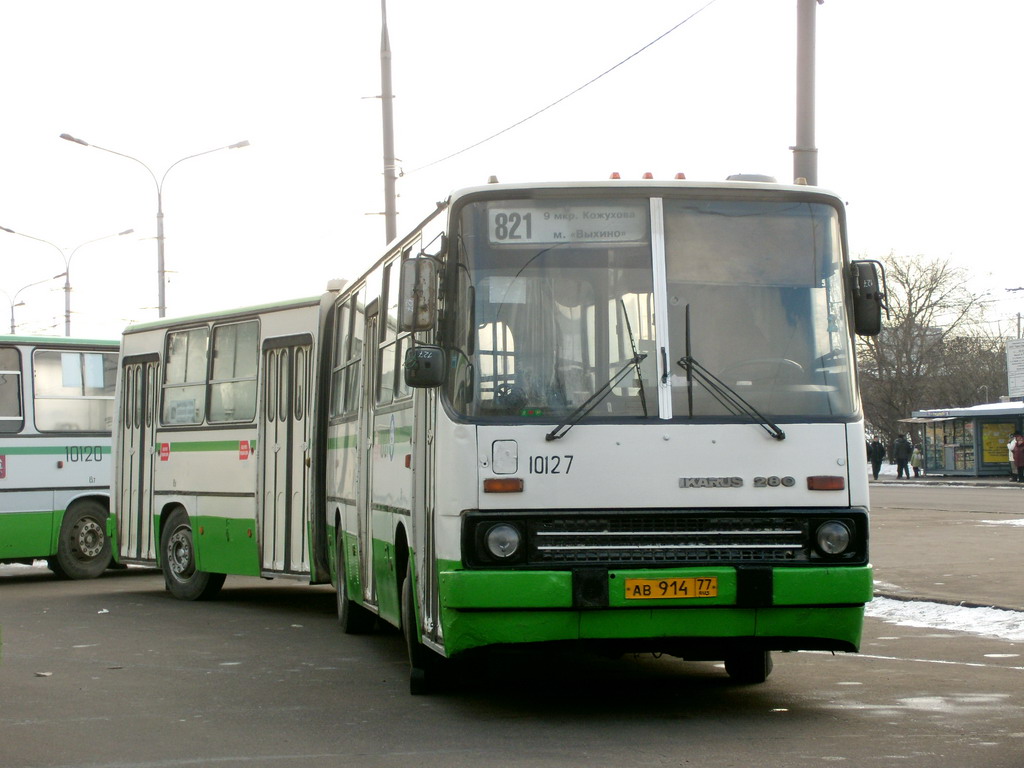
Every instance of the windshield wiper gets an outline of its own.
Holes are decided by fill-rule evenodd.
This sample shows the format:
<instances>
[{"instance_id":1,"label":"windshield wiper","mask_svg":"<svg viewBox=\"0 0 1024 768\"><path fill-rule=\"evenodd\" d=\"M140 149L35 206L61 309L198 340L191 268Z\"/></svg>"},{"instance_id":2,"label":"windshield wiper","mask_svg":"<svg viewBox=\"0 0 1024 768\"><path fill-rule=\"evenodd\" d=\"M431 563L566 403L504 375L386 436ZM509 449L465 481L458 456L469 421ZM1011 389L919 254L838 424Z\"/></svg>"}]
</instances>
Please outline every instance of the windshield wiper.
<instances>
[{"instance_id":1,"label":"windshield wiper","mask_svg":"<svg viewBox=\"0 0 1024 768\"><path fill-rule=\"evenodd\" d=\"M640 356L637 347L634 335L632 331L624 301L620 299L620 303L622 307L625 324L629 338L634 361L642 409L644 417L648 418L648 411L640 363L647 355Z\"/></svg>"},{"instance_id":2,"label":"windshield wiper","mask_svg":"<svg viewBox=\"0 0 1024 768\"><path fill-rule=\"evenodd\" d=\"M690 332L690 306L687 304L685 311L685 335L686 355L676 363L686 371L688 392L689 414L693 418L693 401L692 396L694 380L731 413L738 415L745 415L759 422L760 426L773 438L780 441L786 438L785 432L776 424L762 414L728 385L705 368L692 356Z\"/></svg>"},{"instance_id":3,"label":"windshield wiper","mask_svg":"<svg viewBox=\"0 0 1024 768\"><path fill-rule=\"evenodd\" d=\"M625 376L632 367L637 367L648 356L645 354L636 354L598 390L575 410L562 422L546 435L546 441L552 441L562 437L577 423L595 408Z\"/></svg>"}]
</instances>

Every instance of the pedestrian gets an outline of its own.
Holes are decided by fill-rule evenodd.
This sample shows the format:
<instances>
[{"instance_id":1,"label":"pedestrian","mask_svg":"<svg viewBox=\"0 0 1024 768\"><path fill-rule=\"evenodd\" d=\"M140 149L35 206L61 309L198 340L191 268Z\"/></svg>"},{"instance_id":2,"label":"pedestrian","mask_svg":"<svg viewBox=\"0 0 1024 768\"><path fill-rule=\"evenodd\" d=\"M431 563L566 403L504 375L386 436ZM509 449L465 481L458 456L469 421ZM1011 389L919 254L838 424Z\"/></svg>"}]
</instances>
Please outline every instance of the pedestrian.
<instances>
[{"instance_id":1,"label":"pedestrian","mask_svg":"<svg viewBox=\"0 0 1024 768\"><path fill-rule=\"evenodd\" d=\"M910 479L910 473L908 464L912 454L912 448L910 443L905 436L901 434L897 438L893 447L893 458L897 465L897 478L905 478Z\"/></svg>"},{"instance_id":2,"label":"pedestrian","mask_svg":"<svg viewBox=\"0 0 1024 768\"><path fill-rule=\"evenodd\" d=\"M923 455L919 446L914 445L910 460L910 464L913 470L915 479L916 478L920 477L923 472Z\"/></svg>"},{"instance_id":3,"label":"pedestrian","mask_svg":"<svg viewBox=\"0 0 1024 768\"><path fill-rule=\"evenodd\" d=\"M1008 455L1008 459L1010 467L1010 480L1016 482L1017 480L1017 466L1014 457L1014 448L1016 444L1016 438L1022 433L1014 431L1011 435L1007 444Z\"/></svg>"},{"instance_id":4,"label":"pedestrian","mask_svg":"<svg viewBox=\"0 0 1024 768\"><path fill-rule=\"evenodd\" d=\"M1015 444L1013 450L1014 460L1017 470L1016 482L1024 482L1024 435L1017 433L1015 436Z\"/></svg>"},{"instance_id":5,"label":"pedestrian","mask_svg":"<svg viewBox=\"0 0 1024 768\"><path fill-rule=\"evenodd\" d=\"M871 464L873 479L877 480L880 471L881 465L886 453L885 448L877 438L874 438L867 448L867 457Z\"/></svg>"}]
</instances>

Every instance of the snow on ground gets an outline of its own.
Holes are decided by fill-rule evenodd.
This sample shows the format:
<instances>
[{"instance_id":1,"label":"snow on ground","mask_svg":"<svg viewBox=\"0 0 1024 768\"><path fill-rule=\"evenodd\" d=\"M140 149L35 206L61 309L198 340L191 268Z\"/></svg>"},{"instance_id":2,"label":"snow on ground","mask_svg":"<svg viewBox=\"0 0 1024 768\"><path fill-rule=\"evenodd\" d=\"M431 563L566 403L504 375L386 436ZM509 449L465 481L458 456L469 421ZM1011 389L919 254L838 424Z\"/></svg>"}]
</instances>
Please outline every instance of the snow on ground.
<instances>
[{"instance_id":1,"label":"snow on ground","mask_svg":"<svg viewBox=\"0 0 1024 768\"><path fill-rule=\"evenodd\" d=\"M1024 612L1012 611L995 608L959 606L921 601L904 601L881 597L877 597L866 606L866 615L897 625L964 632L1018 642L1024 642Z\"/></svg>"}]
</instances>

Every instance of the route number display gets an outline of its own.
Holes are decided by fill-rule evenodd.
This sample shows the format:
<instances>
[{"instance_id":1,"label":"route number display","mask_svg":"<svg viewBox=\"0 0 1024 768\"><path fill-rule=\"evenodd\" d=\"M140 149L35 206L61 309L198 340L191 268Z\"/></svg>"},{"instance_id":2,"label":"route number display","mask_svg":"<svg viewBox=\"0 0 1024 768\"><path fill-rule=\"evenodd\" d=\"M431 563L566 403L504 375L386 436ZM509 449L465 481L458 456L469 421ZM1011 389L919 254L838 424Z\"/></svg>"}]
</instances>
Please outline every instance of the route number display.
<instances>
[{"instance_id":1,"label":"route number display","mask_svg":"<svg viewBox=\"0 0 1024 768\"><path fill-rule=\"evenodd\" d=\"M647 208L642 204L603 203L543 206L543 204L527 203L521 206L511 207L505 204L488 208L488 241L494 245L560 244L630 243L643 242L647 239L648 225Z\"/></svg>"}]
</instances>

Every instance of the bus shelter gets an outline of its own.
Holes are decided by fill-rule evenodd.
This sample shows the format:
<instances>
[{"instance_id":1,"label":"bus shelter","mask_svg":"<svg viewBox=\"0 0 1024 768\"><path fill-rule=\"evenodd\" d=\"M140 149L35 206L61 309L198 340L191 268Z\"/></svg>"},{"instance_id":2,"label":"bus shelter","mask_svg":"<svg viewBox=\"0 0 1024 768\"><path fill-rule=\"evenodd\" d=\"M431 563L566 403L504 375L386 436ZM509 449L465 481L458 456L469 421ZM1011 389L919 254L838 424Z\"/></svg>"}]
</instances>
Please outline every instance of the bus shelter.
<instances>
[{"instance_id":1,"label":"bus shelter","mask_svg":"<svg viewBox=\"0 0 1024 768\"><path fill-rule=\"evenodd\" d=\"M901 419L917 436L914 442L922 445L925 473L977 477L1009 474L1007 443L1014 432L1021 431L1024 418L1024 402L1014 402L984 404L966 408L914 411L911 418Z\"/></svg>"}]
</instances>

